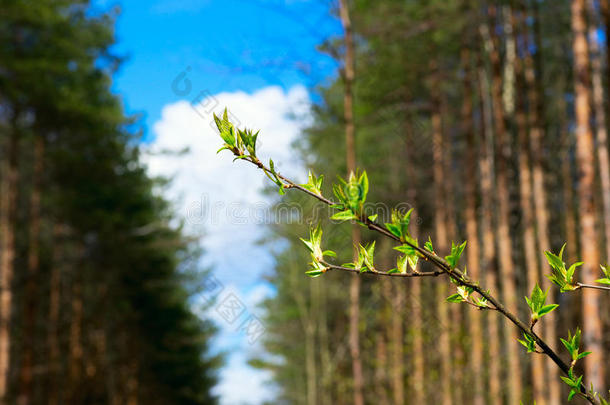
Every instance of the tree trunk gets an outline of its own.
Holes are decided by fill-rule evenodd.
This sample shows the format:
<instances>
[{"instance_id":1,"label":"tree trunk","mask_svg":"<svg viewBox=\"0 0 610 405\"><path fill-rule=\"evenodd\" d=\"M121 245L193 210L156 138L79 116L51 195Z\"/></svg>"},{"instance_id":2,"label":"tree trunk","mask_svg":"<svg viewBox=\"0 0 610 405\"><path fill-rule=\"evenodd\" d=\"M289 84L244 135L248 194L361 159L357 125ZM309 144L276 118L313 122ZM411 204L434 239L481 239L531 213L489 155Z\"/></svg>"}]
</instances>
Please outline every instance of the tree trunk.
<instances>
[{"instance_id":1,"label":"tree trunk","mask_svg":"<svg viewBox=\"0 0 610 405\"><path fill-rule=\"evenodd\" d=\"M450 344L452 351L451 361L453 370L459 369L465 366L466 361L464 357L463 337L464 333L462 321L463 317L463 306L457 305L453 305L448 308L451 320L449 332ZM442 131L444 148L440 149L441 156L439 157L443 163L443 174L446 179L442 184L444 195L449 196L454 195L452 171L452 150L450 146L446 146L451 142L444 138ZM449 250L450 241L457 237L456 213L453 204L445 204L444 209L446 217L446 245ZM460 373L453 372L451 380L451 389L454 404L464 402L462 386L462 379ZM438 103L441 117L445 115L446 107L441 98ZM445 302L446 295L441 302ZM439 125L443 123L439 120Z\"/></svg>"},{"instance_id":2,"label":"tree trunk","mask_svg":"<svg viewBox=\"0 0 610 405\"><path fill-rule=\"evenodd\" d=\"M423 335L422 301L421 278L414 278L409 282L410 294L407 294L408 312L411 316L410 322L406 324L405 331L412 336L412 345L410 352L412 360L411 365L412 374L410 379L413 392L412 402L418 404L425 403L425 365ZM411 224L416 224L418 215L416 207L417 195L417 190L412 162L413 156L411 140L413 139L414 133L410 122L406 119L407 158L405 161L405 172L408 180L407 193L407 202L414 209L411 218ZM411 228L413 237L417 239L417 231L415 227Z\"/></svg>"},{"instance_id":3,"label":"tree trunk","mask_svg":"<svg viewBox=\"0 0 610 405\"><path fill-rule=\"evenodd\" d=\"M529 104L530 148L532 159L533 182L532 184L538 251L536 255L540 269L544 269L547 264L543 252L551 249L549 234L549 224L547 205L547 196L545 183L543 141L545 133L543 123L544 112L543 101L543 91L541 85L542 60L541 53L541 39L538 10L538 4L533 2L533 35L536 52L535 61L530 51L531 47L529 40L530 36L527 27L527 11L524 6L522 9L524 21L522 25L525 50L524 63L524 70L527 89L527 96ZM559 374L556 366L550 359L546 359L546 378L544 382L546 389L549 393L548 398L551 404L561 403L561 390ZM556 314L552 312L546 316L544 325L545 335L553 348L557 340L556 331ZM541 279L543 286L549 289L547 300L554 302L554 291L549 280L545 277ZM538 272L536 278L540 277Z\"/></svg>"},{"instance_id":4,"label":"tree trunk","mask_svg":"<svg viewBox=\"0 0 610 405\"><path fill-rule=\"evenodd\" d=\"M2 181L1 185L0 232L1 253L0 264L0 386L0 402L6 403L8 390L11 344L10 330L12 307L12 281L14 274L15 242L15 227L17 208L16 206L19 176L18 167L19 131L19 112L15 111L9 128L10 134L8 138L7 154L3 159Z\"/></svg>"},{"instance_id":5,"label":"tree trunk","mask_svg":"<svg viewBox=\"0 0 610 405\"><path fill-rule=\"evenodd\" d=\"M589 54L587 39L587 34L585 0L572 0L571 14L571 21L574 38L573 43L574 65L576 134L576 147L579 172L578 198L579 204L581 253L584 264L581 271L583 283L593 283L599 275L599 253L595 219L596 211L594 201L594 192L595 172L594 163L595 159L593 137L590 125L591 114L589 105L590 93L589 74L588 70ZM583 335L584 349L593 353L585 358L585 378L598 390L604 389L604 368L601 316L600 308L601 304L601 295L599 290L591 289L585 289L582 294L583 300Z\"/></svg>"},{"instance_id":6,"label":"tree trunk","mask_svg":"<svg viewBox=\"0 0 610 405\"><path fill-rule=\"evenodd\" d=\"M59 248L63 242L61 239L63 234L61 225L55 223L53 226L53 244L55 247L51 264L49 305L48 330L48 338L49 356L48 360L49 376L49 384L48 401L49 405L57 405L60 403L59 398L59 389L60 383L59 379L60 363L59 332L60 328L59 321L60 323L61 273L61 268L63 259L60 255L61 249Z\"/></svg>"},{"instance_id":7,"label":"tree trunk","mask_svg":"<svg viewBox=\"0 0 610 405\"><path fill-rule=\"evenodd\" d=\"M385 383L387 380L387 355L386 338L384 333L377 333L375 337L375 358L376 356L375 365L375 378L376 382L374 386L376 401L379 405L387 405L390 403L388 397Z\"/></svg>"},{"instance_id":8,"label":"tree trunk","mask_svg":"<svg viewBox=\"0 0 610 405\"><path fill-rule=\"evenodd\" d=\"M608 147L606 119L604 100L603 79L603 71L600 46L597 38L598 34L597 14L595 8L595 4L593 0L588 0L590 21L589 30L589 39L591 55L592 82L593 92L593 102L595 117L596 141L597 153L602 193L603 215L603 227L605 236L606 248L606 261L610 261L610 165L608 157Z\"/></svg>"},{"instance_id":9,"label":"tree trunk","mask_svg":"<svg viewBox=\"0 0 610 405\"><path fill-rule=\"evenodd\" d=\"M461 131L466 140L465 171L465 208L466 238L468 242L467 253L467 269L473 279L478 280L480 276L479 251L480 251L477 219L476 200L477 159L476 152L476 143L473 128L473 109L472 100L473 96L471 70L471 61L470 52L465 45L461 50L461 63L463 71L463 98L461 115L462 125ZM469 332L471 345L471 357L470 361L473 379L472 392L472 400L475 405L484 405L483 372L483 341L481 323L482 319L480 311L469 311Z\"/></svg>"},{"instance_id":10,"label":"tree trunk","mask_svg":"<svg viewBox=\"0 0 610 405\"><path fill-rule=\"evenodd\" d=\"M606 54L607 64L606 62L607 73L606 74L610 76L610 0L600 0L600 10L603 18L604 24L605 38L606 50ZM610 108L610 104L609 102L608 108ZM607 259L610 260L610 258Z\"/></svg>"},{"instance_id":11,"label":"tree trunk","mask_svg":"<svg viewBox=\"0 0 610 405\"><path fill-rule=\"evenodd\" d=\"M18 401L19 405L27 405L32 402L32 366L34 346L36 304L38 300L37 293L37 280L39 269L39 257L41 185L43 172L44 140L43 136L37 136L34 141L33 174L33 181L30 199L29 239L27 279L26 283L24 313L23 345L22 362L20 376L20 391Z\"/></svg>"},{"instance_id":12,"label":"tree trunk","mask_svg":"<svg viewBox=\"0 0 610 405\"><path fill-rule=\"evenodd\" d=\"M524 91L518 91L515 118L519 149L519 182L521 217L521 227L523 235L524 260L528 291L532 291L539 280L539 273L534 222L534 216L532 200L532 177L529 158L529 142ZM531 369L531 377L534 402L540 405L546 404L545 363L542 356L534 356L530 359ZM517 59L516 63L517 81L519 88L525 90L523 75L523 67L521 59ZM515 31L523 22L518 20L513 12L513 24Z\"/></svg>"},{"instance_id":13,"label":"tree trunk","mask_svg":"<svg viewBox=\"0 0 610 405\"><path fill-rule=\"evenodd\" d=\"M316 307L318 302L316 295L318 286L314 279L309 284L310 300L310 307L305 310L303 314L304 319L303 326L304 326L305 338L306 369L307 375L307 403L310 405L314 405L318 404L317 391L317 379L316 350L315 341L316 329L316 315L320 309ZM305 302L304 307L308 306Z\"/></svg>"},{"instance_id":14,"label":"tree trunk","mask_svg":"<svg viewBox=\"0 0 610 405\"><path fill-rule=\"evenodd\" d=\"M494 187L493 174L494 170L493 159L493 140L491 124L492 118L492 107L488 96L490 92L486 74L482 66L482 61L479 54L477 61L479 68L479 91L481 103L481 126L480 158L479 162L482 214L480 218L483 254L482 269L484 269L486 285L493 293L497 291L497 275L495 239L493 229L493 199ZM490 355L489 362L489 403L499 405L503 403L501 393L501 378L499 361L494 357L500 350L499 344L500 338L498 324L499 319L493 312L486 311L488 351Z\"/></svg>"},{"instance_id":15,"label":"tree trunk","mask_svg":"<svg viewBox=\"0 0 610 405\"><path fill-rule=\"evenodd\" d=\"M445 209L446 205L443 201L445 176L444 172L445 164L443 155L445 150L439 101L438 94L433 94L434 103L431 120L432 124L433 152L433 168L435 199L434 223L435 229L435 244L438 252L443 253L448 251L447 232L446 225L447 215ZM447 283L437 283L437 308L440 327L439 336L439 354L441 363L440 372L441 404L451 404L452 385L451 380L452 372L451 363L452 355L450 337L449 307L445 304L445 300L449 293ZM434 78L435 85L438 79Z\"/></svg>"},{"instance_id":16,"label":"tree trunk","mask_svg":"<svg viewBox=\"0 0 610 405\"><path fill-rule=\"evenodd\" d=\"M354 77L354 47L350 15L347 0L340 0L340 17L344 29L345 41L345 56L343 72L344 90L344 117L346 144L346 159L348 175L356 170L356 159L353 111L353 99L352 88ZM350 313L349 334L350 350L352 357L352 365L354 392L354 405L364 405L363 388L364 383L360 351L359 330L360 308L359 309L360 278L357 274L353 274L350 283ZM357 248L361 241L359 225L353 224L352 229L352 242L354 246L354 260L357 260Z\"/></svg>"},{"instance_id":17,"label":"tree trunk","mask_svg":"<svg viewBox=\"0 0 610 405\"><path fill-rule=\"evenodd\" d=\"M502 281L502 296L509 311L513 313L518 313L516 285L512 255L513 246L510 234L510 199L508 185L508 163L510 159L510 147L507 137L502 99L502 67L499 51L499 42L495 33L496 15L496 6L489 6L490 30L493 45L490 54L492 69L492 100L494 115L494 125L496 140L496 174L498 218L497 229L499 268ZM518 342L519 336L516 329L508 323L504 323L505 331L504 335L508 356L508 375L509 403L520 403L522 390L521 373L518 350Z\"/></svg>"},{"instance_id":18,"label":"tree trunk","mask_svg":"<svg viewBox=\"0 0 610 405\"><path fill-rule=\"evenodd\" d=\"M403 348L404 344L403 323L404 303L405 305L404 286L399 283L393 283L394 287L394 293L391 299L392 305L390 338L392 358L391 359L391 380L394 403L396 405L402 405L405 403L404 390L404 352Z\"/></svg>"},{"instance_id":19,"label":"tree trunk","mask_svg":"<svg viewBox=\"0 0 610 405\"><path fill-rule=\"evenodd\" d=\"M82 339L83 317L83 309L82 282L81 278L78 274L74 274L72 282L71 307L69 348L70 347L68 364L69 370L69 378L71 382L72 392L72 398L75 404L81 399L80 395L79 384L82 380L83 344Z\"/></svg>"},{"instance_id":20,"label":"tree trunk","mask_svg":"<svg viewBox=\"0 0 610 405\"><path fill-rule=\"evenodd\" d=\"M320 306L321 310L317 318L318 320L318 336L321 366L322 370L321 377L322 381L321 385L321 403L324 405L332 405L332 389L334 380L333 376L328 329L327 310L326 312L327 302L327 284L323 284L319 286L320 290Z\"/></svg>"}]
</instances>

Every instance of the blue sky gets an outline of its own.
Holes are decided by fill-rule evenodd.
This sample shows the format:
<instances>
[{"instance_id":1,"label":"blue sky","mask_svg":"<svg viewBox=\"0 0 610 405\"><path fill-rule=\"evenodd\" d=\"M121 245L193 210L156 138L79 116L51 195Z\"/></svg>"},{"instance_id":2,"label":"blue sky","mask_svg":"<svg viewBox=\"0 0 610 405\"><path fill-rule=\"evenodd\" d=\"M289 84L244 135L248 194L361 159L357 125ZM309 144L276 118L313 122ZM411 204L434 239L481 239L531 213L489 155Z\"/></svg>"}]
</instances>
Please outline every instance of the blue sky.
<instances>
[{"instance_id":1,"label":"blue sky","mask_svg":"<svg viewBox=\"0 0 610 405\"><path fill-rule=\"evenodd\" d=\"M122 97L127 114L142 114L146 133L144 158L152 175L173 177L173 184L165 191L166 197L174 202L177 216L185 221L190 232L201 236L201 244L206 252L203 264L212 268L214 277L223 287L216 297L236 296L244 305L247 311L237 322L227 322L214 307L203 315L214 319L221 329L213 347L228 354L217 392L222 396L221 405L258 404L273 397L273 387L266 384L270 375L248 368L247 359L261 353L260 340L252 343L237 325L249 316L263 317L258 302L274 293L273 287L262 278L274 266L270 250L279 246L262 246L257 243L267 232L260 213L269 209L274 200L261 192L264 177L241 162L232 164L229 156L214 154L219 145L217 137L210 127L211 111L220 111L226 104L239 124L261 129L260 151L274 160L283 172L298 177L303 175L301 166L290 151L290 145L307 121L308 104L316 98L311 89L336 74L336 64L328 57L316 51L316 45L328 37L342 33L340 24L329 12L329 0L158 0L154 1L132 0L115 1L97 0L96 4L103 10L117 4L123 10L118 20L116 53L128 57L115 77L113 90ZM191 150L187 155L167 156L153 152L164 150L183 150L186 146ZM287 118L292 112L303 118L299 121Z\"/></svg>"},{"instance_id":2,"label":"blue sky","mask_svg":"<svg viewBox=\"0 0 610 405\"><path fill-rule=\"evenodd\" d=\"M123 95L127 112L144 112L148 129L158 120L163 106L184 98L174 92L171 85L175 78L186 69L196 89L214 94L239 90L249 92L271 85L278 85L287 90L296 84L314 85L335 72L335 65L332 59L316 51L316 45L331 35L342 32L338 21L329 14L329 0L164 0L149 1L139 0L125 0L118 3L122 10L117 26L118 45L115 50L128 58L116 77L115 89ZM117 2L100 0L102 6L106 7Z\"/></svg>"}]
</instances>

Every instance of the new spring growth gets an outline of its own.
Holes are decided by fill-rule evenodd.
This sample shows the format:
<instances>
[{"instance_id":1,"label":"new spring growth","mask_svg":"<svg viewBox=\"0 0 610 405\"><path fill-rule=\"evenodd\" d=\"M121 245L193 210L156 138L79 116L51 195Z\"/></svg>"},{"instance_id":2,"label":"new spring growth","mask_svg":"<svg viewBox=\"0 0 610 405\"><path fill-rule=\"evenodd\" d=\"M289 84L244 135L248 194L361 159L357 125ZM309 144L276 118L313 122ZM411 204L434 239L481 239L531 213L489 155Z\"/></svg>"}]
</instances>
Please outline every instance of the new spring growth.
<instances>
[{"instance_id":1,"label":"new spring growth","mask_svg":"<svg viewBox=\"0 0 610 405\"><path fill-rule=\"evenodd\" d=\"M548 289L544 293L536 282L536 284L530 297L524 297L531 311L531 326L532 328L541 317L551 312L556 309L560 305L552 304L544 305L548 294Z\"/></svg>"},{"instance_id":2,"label":"new spring growth","mask_svg":"<svg viewBox=\"0 0 610 405\"><path fill-rule=\"evenodd\" d=\"M569 331L567 340L562 338L560 339L571 357L570 369L567 377L562 376L561 378L571 389L568 398L570 401L580 391L583 376L575 376L573 372L574 367L577 361L592 353L590 351L584 352L579 352L581 334L581 330L578 328L573 336Z\"/></svg>"},{"instance_id":3,"label":"new spring growth","mask_svg":"<svg viewBox=\"0 0 610 405\"><path fill-rule=\"evenodd\" d=\"M550 281L558 286L561 292L565 292L578 289L578 286L573 279L576 269L584 263L582 262L576 262L566 269L566 265L562 258L564 250L566 245L564 244L561 249L558 256L549 251L544 252L547 260L552 269L552 274L547 276Z\"/></svg>"},{"instance_id":4,"label":"new spring growth","mask_svg":"<svg viewBox=\"0 0 610 405\"><path fill-rule=\"evenodd\" d=\"M318 277L329 269L327 266L323 264L324 256L336 257L336 253L330 250L323 251L321 246L322 234L322 229L320 224L315 228L311 228L310 231L309 239L300 238L307 247L311 253L312 261L310 264L311 269L305 273L311 277Z\"/></svg>"}]
</instances>

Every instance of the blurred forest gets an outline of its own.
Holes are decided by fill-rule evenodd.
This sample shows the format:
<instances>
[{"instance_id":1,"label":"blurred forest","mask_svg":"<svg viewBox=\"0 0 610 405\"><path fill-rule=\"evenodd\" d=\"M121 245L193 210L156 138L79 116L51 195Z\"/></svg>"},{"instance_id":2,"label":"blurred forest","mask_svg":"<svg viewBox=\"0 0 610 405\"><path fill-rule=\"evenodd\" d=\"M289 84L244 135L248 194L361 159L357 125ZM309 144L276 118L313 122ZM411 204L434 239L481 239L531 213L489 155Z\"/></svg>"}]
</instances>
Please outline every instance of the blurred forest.
<instances>
[{"instance_id":1,"label":"blurred forest","mask_svg":"<svg viewBox=\"0 0 610 405\"><path fill-rule=\"evenodd\" d=\"M0 404L215 404L210 388L215 384L220 360L207 351L214 328L191 313L189 299L205 271L197 267L198 247L177 225L168 203L159 196L164 181L148 177L140 157L137 118L124 115L120 101L110 90L112 76L122 61L109 50L114 42L115 9L101 15L93 11L87 0L39 0L35 2L4 0L0 2L0 253Z\"/></svg>"},{"instance_id":2,"label":"blurred forest","mask_svg":"<svg viewBox=\"0 0 610 405\"><path fill-rule=\"evenodd\" d=\"M557 252L566 241L565 262L585 261L578 275L584 283L602 277L599 265L610 260L610 176L607 133L610 11L608 0L385 0L334 1L331 10L345 27L345 37L333 37L320 44L320 50L333 56L341 67L337 78L316 88L319 99L313 107L313 122L296 145L308 167L329 179L323 194L332 195L329 184L356 166L367 170L371 185L369 200L386 203L374 207L382 222L389 222L389 207L415 208L415 233L422 242L431 236L436 250L447 255L451 241L468 240L464 262L469 274L525 320L529 315L524 298L537 282L550 288L545 250ZM277 255L277 265L268 278L277 288L277 296L264 302L267 309L265 347L272 356L252 359L250 364L272 371L281 393L276 403L305 404L504 404L566 404L569 388L560 380L557 368L543 356L528 354L517 342L517 329L493 312L444 302L450 292L446 280L361 277L331 272L315 279L303 278L310 255L298 238L306 236L310 218L327 218L319 203L299 193L287 193L280 204L292 201L305 207L301 223L279 223L272 227L277 238L289 240L289 246ZM548 300L562 305L537 330L567 359L559 338L582 326L585 349L595 352L577 367L602 395L610 386L609 353L610 294L593 290L560 295L551 287ZM353 241L372 242L378 236L324 219L325 246L339 252L339 263L351 261ZM397 254L386 240L377 240L379 267L393 268Z\"/></svg>"}]
</instances>

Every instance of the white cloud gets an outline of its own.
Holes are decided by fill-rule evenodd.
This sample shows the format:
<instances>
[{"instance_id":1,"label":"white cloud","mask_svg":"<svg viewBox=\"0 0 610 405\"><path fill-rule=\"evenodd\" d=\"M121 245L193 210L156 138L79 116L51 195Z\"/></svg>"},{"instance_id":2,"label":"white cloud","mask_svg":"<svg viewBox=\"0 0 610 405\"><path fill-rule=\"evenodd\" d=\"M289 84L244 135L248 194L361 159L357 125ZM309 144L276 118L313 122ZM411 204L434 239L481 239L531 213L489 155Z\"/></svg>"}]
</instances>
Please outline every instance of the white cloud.
<instances>
[{"instance_id":1,"label":"white cloud","mask_svg":"<svg viewBox=\"0 0 610 405\"><path fill-rule=\"evenodd\" d=\"M202 95L200 104L194 105L186 101L180 101L163 107L161 119L152 127L156 138L149 146L145 159L150 174L173 177L173 181L166 192L166 197L174 202L178 217L186 220L188 231L205 235L201 240L207 262L213 265L214 274L227 289L235 291L250 312L259 316L256 306L261 300L273 294L273 290L262 281L262 276L274 263L267 249L255 243L264 235L265 227L259 219L274 201L260 191L267 180L263 173L245 162L235 161L228 151L216 154L222 143L212 124L212 111L220 114L226 105L240 128L260 129L258 155L262 158L272 158L282 172L293 176L302 170L295 158L290 146L299 134L301 125L307 121L309 102L307 91L301 86L296 86L286 92L278 87L267 87L250 94L242 92ZM222 380L218 389L224 405L231 405L243 403L256 404L270 398L271 392L264 382L269 376L265 373L249 368L246 363L247 354L256 348L247 343L247 338L225 322L219 322L222 348L230 351L227 367L221 373ZM188 153L182 155L158 153L164 151L178 151L189 148ZM292 113L303 118L297 121L289 117Z\"/></svg>"},{"instance_id":2,"label":"white cloud","mask_svg":"<svg viewBox=\"0 0 610 405\"><path fill-rule=\"evenodd\" d=\"M196 107L183 100L163 108L161 120L154 125L155 140L150 147L152 153L146 158L151 175L173 176L174 180L168 191L168 197L175 202L179 216L186 219L190 231L207 234L202 244L215 264L225 270L234 269L229 280L238 284L248 284L255 280L241 268L246 257L251 261L260 260L262 266L269 266L269 260L253 242L262 236L261 218L272 201L260 192L267 179L260 171L245 162L233 162L229 152L216 153L222 143L212 123L212 110L219 114L227 106L238 125L260 130L258 156L272 158L284 173L296 173L300 171L289 148L298 134L303 121L290 119L289 114L305 115L308 110L308 95L304 87L297 86L285 93L280 87L268 87L251 94L240 92L219 94L207 97ZM188 147L191 152L182 156L160 155L154 152L169 150L178 151Z\"/></svg>"}]
</instances>

